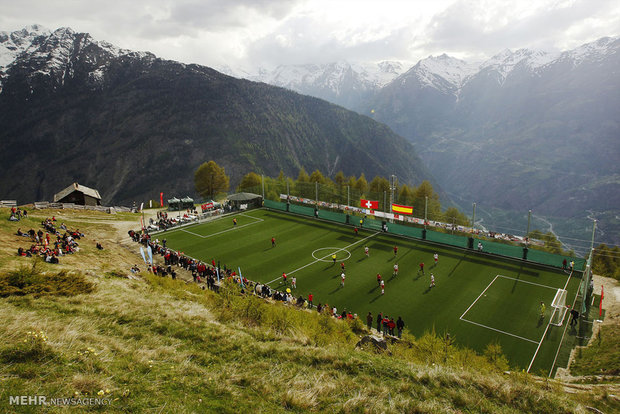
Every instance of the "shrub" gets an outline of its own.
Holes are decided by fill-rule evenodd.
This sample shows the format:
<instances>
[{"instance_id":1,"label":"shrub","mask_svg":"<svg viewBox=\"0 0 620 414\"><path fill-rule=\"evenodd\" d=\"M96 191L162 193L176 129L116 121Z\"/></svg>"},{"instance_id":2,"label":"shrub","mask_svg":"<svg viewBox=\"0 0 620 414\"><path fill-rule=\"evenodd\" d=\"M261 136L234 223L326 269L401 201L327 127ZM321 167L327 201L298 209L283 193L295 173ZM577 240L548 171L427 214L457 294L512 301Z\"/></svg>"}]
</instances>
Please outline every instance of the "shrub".
<instances>
[{"instance_id":1,"label":"shrub","mask_svg":"<svg viewBox=\"0 0 620 414\"><path fill-rule=\"evenodd\" d=\"M94 285L86 280L86 278L80 273L68 273L63 270L57 273L45 274L41 273L38 268L38 261L34 260L32 267L23 266L16 270L0 275L0 297L6 297L14 295L22 296L31 294L36 297L43 295L75 296L79 294L90 293L94 291Z\"/></svg>"}]
</instances>

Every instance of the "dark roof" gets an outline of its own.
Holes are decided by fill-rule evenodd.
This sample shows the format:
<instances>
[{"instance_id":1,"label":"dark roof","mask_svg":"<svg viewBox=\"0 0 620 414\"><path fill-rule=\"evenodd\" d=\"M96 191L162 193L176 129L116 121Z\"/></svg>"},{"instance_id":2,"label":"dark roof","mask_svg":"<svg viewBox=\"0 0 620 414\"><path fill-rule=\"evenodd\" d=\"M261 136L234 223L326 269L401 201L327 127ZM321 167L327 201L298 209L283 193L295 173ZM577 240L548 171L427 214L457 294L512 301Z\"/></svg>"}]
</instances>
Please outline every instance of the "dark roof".
<instances>
[{"instance_id":1,"label":"dark roof","mask_svg":"<svg viewBox=\"0 0 620 414\"><path fill-rule=\"evenodd\" d=\"M252 193L241 192L241 193L234 194L227 197L229 199L227 200L236 201L248 201L256 199L261 197L260 195Z\"/></svg>"},{"instance_id":2,"label":"dark roof","mask_svg":"<svg viewBox=\"0 0 620 414\"><path fill-rule=\"evenodd\" d=\"M101 197L98 191L94 189L81 185L76 182L54 195L54 203L62 199L73 192L76 191L82 192L84 194L99 200L101 200Z\"/></svg>"}]
</instances>

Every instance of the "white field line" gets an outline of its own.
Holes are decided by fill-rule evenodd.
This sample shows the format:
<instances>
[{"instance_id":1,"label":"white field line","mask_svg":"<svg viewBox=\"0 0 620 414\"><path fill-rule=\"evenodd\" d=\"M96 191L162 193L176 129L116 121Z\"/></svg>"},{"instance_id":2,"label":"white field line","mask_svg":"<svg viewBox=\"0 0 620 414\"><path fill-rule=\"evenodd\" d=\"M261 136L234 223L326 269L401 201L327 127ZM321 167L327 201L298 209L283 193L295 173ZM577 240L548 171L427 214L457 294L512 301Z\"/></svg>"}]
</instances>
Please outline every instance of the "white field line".
<instances>
[{"instance_id":1,"label":"white field line","mask_svg":"<svg viewBox=\"0 0 620 414\"><path fill-rule=\"evenodd\" d=\"M547 331L549 330L549 326L551 325L551 321L553 318L553 316L557 310L558 309L553 309L553 312L547 323L547 328L546 326L545 331L540 339L540 343L539 341L537 346L529 366L527 368L527 372L530 372L530 368L531 370L533 365L539 350L540 350L540 347L545 339L545 335L547 335ZM566 279L566 283L564 285L564 290L566 290L566 288L570 279L573 274L572 270L569 276L568 274L568 279ZM560 346L562 346L562 341L560 341ZM564 334L562 334L562 338L564 338ZM558 346L558 353L559 351L560 350ZM564 330L566 330L566 327L564 327ZM556 354L556 359L557 357L557 352ZM555 361L554 359L554 363L555 365Z\"/></svg>"},{"instance_id":2,"label":"white field line","mask_svg":"<svg viewBox=\"0 0 620 414\"><path fill-rule=\"evenodd\" d=\"M494 282L500 275L496 275L496 276L489 284L481 293L476 299L467 309L461 316L459 319L463 320L464 315L467 313L486 291Z\"/></svg>"},{"instance_id":3,"label":"white field line","mask_svg":"<svg viewBox=\"0 0 620 414\"><path fill-rule=\"evenodd\" d=\"M549 372L548 377L551 377L554 368L562 345L566 330L567 330L568 324L566 324L563 331L562 336L557 349L552 365ZM579 287L575 295L571 309L574 308L577 298L579 294ZM571 270L571 272L564 287L565 291L569 281L572 276L573 272ZM533 362L536 356L536 354L535 354L530 364L530 366Z\"/></svg>"},{"instance_id":4,"label":"white field line","mask_svg":"<svg viewBox=\"0 0 620 414\"><path fill-rule=\"evenodd\" d=\"M205 236L194 233L189 231L185 229L179 229L179 230L193 235L204 239L207 238L217 235L221 234L248 226L256 224L265 221L262 219L250 216L246 216L254 219L257 220L257 221L239 226L233 227L229 229L214 233Z\"/></svg>"},{"instance_id":5,"label":"white field line","mask_svg":"<svg viewBox=\"0 0 620 414\"><path fill-rule=\"evenodd\" d=\"M505 278L534 285L541 287L557 290L557 288L539 284L518 279L506 276L500 275L496 275L496 276L461 316L459 319L466 322L488 329L523 340L536 344L539 344L540 348L540 342L527 338L516 335L508 332L475 322L468 320L464 318L465 315L475 304L495 281L499 277ZM528 370L529 373L529 367Z\"/></svg>"},{"instance_id":6,"label":"white field line","mask_svg":"<svg viewBox=\"0 0 620 414\"><path fill-rule=\"evenodd\" d=\"M506 276L502 275L497 275L500 277L507 279L514 280L519 282L526 283L533 285L550 289L558 291L557 290L559 289L556 287L554 287L540 284L523 280Z\"/></svg>"},{"instance_id":7,"label":"white field line","mask_svg":"<svg viewBox=\"0 0 620 414\"><path fill-rule=\"evenodd\" d=\"M461 317L460 320L479 326L488 329L507 335L526 341L530 342L535 344L538 343L537 341L523 337L504 331L491 327L475 322L465 319Z\"/></svg>"},{"instance_id":8,"label":"white field line","mask_svg":"<svg viewBox=\"0 0 620 414\"><path fill-rule=\"evenodd\" d=\"M349 245L342 248L336 250L325 256L315 260L299 268L289 272L284 272L289 275L305 268L317 262L321 261L326 258L330 257L334 254L355 245L372 237L380 233L381 232L378 232L359 240ZM281 277L277 277L271 281L266 283L267 286L274 282L281 279Z\"/></svg>"}]
</instances>

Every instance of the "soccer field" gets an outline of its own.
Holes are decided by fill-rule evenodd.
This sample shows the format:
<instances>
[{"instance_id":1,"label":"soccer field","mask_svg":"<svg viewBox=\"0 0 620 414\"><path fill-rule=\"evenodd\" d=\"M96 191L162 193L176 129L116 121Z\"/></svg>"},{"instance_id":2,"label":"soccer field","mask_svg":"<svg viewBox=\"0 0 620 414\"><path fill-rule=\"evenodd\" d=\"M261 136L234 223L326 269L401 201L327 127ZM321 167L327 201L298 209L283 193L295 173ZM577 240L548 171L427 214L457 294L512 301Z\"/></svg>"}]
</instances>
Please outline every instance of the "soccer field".
<instances>
[{"instance_id":1,"label":"soccer field","mask_svg":"<svg viewBox=\"0 0 620 414\"><path fill-rule=\"evenodd\" d=\"M569 277L565 272L483 254L362 229L357 236L352 227L265 209L259 209L161 233L156 237L167 239L167 246L194 258L210 263L212 259L234 269L240 268L244 277L283 291L282 272L298 280L294 296L314 294L314 304L325 303L355 313L364 321L369 310L375 318L379 311L396 319L401 316L410 332L417 336L434 329L440 336L448 332L457 343L482 353L488 343L499 343L513 366L547 374L553 363L565 326L558 327L548 324L552 313L551 303L558 289L568 289L567 304L571 305L579 285L581 273ZM385 294L381 295L376 276L379 272L385 281ZM341 263L345 264L346 281L344 288L340 286ZM540 320L540 301L546 304L545 318ZM393 265L399 264L399 275L393 278ZM429 288L431 272L435 278L435 287ZM438 265L434 265L433 253L439 254ZM418 269L421 262L425 263L423 275ZM272 248L271 237L276 239L276 246ZM332 259L332 253L337 255L336 265ZM398 246L398 253L394 254L393 246ZM363 251L368 246L369 256ZM233 226L233 217L238 224Z\"/></svg>"}]
</instances>

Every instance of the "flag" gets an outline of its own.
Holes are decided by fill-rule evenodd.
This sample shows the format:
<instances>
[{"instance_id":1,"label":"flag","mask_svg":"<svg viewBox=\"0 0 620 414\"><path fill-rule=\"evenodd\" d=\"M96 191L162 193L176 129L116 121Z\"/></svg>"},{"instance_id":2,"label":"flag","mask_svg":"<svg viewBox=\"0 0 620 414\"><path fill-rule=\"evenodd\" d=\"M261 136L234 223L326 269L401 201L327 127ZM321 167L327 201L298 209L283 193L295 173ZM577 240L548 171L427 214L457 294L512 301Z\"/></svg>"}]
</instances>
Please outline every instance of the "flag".
<instances>
[{"instance_id":1,"label":"flag","mask_svg":"<svg viewBox=\"0 0 620 414\"><path fill-rule=\"evenodd\" d=\"M163 207L164 206L163 201L163 192L160 192L160 207Z\"/></svg>"},{"instance_id":2,"label":"flag","mask_svg":"<svg viewBox=\"0 0 620 414\"><path fill-rule=\"evenodd\" d=\"M392 204L392 211L395 213L403 214L408 215L412 215L413 211L413 207L409 206L405 206L396 204Z\"/></svg>"},{"instance_id":3,"label":"flag","mask_svg":"<svg viewBox=\"0 0 620 414\"><path fill-rule=\"evenodd\" d=\"M604 296L604 292L603 285L601 285L601 293L599 307L599 319L602 315L602 304Z\"/></svg>"},{"instance_id":4,"label":"flag","mask_svg":"<svg viewBox=\"0 0 620 414\"><path fill-rule=\"evenodd\" d=\"M240 267L238 267L239 274L241 287L244 288L243 278L241 272Z\"/></svg>"},{"instance_id":5,"label":"flag","mask_svg":"<svg viewBox=\"0 0 620 414\"><path fill-rule=\"evenodd\" d=\"M149 255L150 262L151 266L153 264L153 260L152 249L150 245L147 248L148 255Z\"/></svg>"},{"instance_id":6,"label":"flag","mask_svg":"<svg viewBox=\"0 0 620 414\"><path fill-rule=\"evenodd\" d=\"M147 259L146 261L144 250L142 246L140 248L140 252L145 263L146 265L147 263Z\"/></svg>"},{"instance_id":7,"label":"flag","mask_svg":"<svg viewBox=\"0 0 620 414\"><path fill-rule=\"evenodd\" d=\"M361 207L368 209L378 209L379 207L379 202L370 200L361 199L360 202Z\"/></svg>"}]
</instances>

